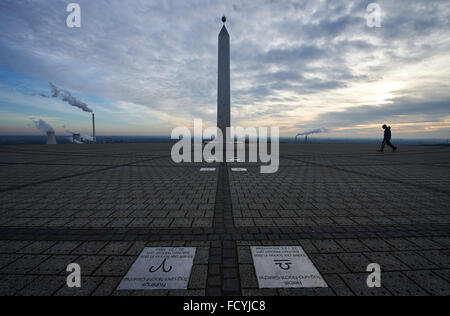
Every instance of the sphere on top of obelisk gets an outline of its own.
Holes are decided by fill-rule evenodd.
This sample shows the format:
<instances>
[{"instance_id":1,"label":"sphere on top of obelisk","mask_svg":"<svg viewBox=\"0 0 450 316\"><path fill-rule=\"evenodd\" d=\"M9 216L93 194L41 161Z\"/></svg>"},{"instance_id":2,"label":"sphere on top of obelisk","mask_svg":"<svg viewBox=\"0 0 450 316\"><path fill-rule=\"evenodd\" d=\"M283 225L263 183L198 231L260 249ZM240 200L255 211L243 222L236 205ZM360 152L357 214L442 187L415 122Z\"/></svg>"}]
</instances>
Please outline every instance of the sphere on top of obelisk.
<instances>
[{"instance_id":1,"label":"sphere on top of obelisk","mask_svg":"<svg viewBox=\"0 0 450 316\"><path fill-rule=\"evenodd\" d=\"M223 16L222 18L222 22L225 23L226 23L227 19L226 16Z\"/></svg>"}]
</instances>

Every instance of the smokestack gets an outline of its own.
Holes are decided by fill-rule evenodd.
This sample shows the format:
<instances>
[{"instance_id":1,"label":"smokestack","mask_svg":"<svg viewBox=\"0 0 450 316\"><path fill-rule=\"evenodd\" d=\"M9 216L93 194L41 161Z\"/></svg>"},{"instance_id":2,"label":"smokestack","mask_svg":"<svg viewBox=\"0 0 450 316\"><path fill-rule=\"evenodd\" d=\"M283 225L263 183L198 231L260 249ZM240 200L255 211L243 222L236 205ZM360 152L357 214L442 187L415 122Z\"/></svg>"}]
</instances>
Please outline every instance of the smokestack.
<instances>
[{"instance_id":1,"label":"smokestack","mask_svg":"<svg viewBox=\"0 0 450 316\"><path fill-rule=\"evenodd\" d=\"M92 117L93 129L93 142L96 143L96 138L95 123L95 115L96 114L92 113Z\"/></svg>"},{"instance_id":2,"label":"smokestack","mask_svg":"<svg viewBox=\"0 0 450 316\"><path fill-rule=\"evenodd\" d=\"M48 131L47 134L47 140L46 144L50 145L54 145L58 144L56 142L55 132L53 131Z\"/></svg>"},{"instance_id":3,"label":"smokestack","mask_svg":"<svg viewBox=\"0 0 450 316\"><path fill-rule=\"evenodd\" d=\"M305 144L309 143L308 142L308 137L306 134L305 139Z\"/></svg>"}]
</instances>

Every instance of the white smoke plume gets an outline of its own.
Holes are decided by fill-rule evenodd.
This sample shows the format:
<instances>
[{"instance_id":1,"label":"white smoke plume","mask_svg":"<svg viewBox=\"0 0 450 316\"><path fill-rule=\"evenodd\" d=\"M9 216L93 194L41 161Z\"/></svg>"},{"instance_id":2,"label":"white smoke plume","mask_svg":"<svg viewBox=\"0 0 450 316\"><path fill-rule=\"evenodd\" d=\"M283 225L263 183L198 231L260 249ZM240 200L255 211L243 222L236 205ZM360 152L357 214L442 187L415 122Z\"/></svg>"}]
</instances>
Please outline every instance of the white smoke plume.
<instances>
[{"instance_id":1,"label":"white smoke plume","mask_svg":"<svg viewBox=\"0 0 450 316\"><path fill-rule=\"evenodd\" d=\"M50 132L54 132L54 131L53 127L48 124L48 123L41 119L39 120L33 120L33 122L38 130L45 132L45 133Z\"/></svg>"},{"instance_id":2,"label":"white smoke plume","mask_svg":"<svg viewBox=\"0 0 450 316\"><path fill-rule=\"evenodd\" d=\"M66 102L75 107L79 108L84 111L89 113L93 113L93 110L89 108L89 106L85 103L81 101L74 97L71 93L67 91L63 91L59 89L54 84L50 82L49 85L52 93L51 97L56 98L61 97L62 100ZM43 97L49 97L43 94L39 94Z\"/></svg>"},{"instance_id":3,"label":"white smoke plume","mask_svg":"<svg viewBox=\"0 0 450 316\"><path fill-rule=\"evenodd\" d=\"M55 85L50 82L49 85L52 91L52 96L53 98L57 98L59 95L59 91L58 89Z\"/></svg>"},{"instance_id":4,"label":"white smoke plume","mask_svg":"<svg viewBox=\"0 0 450 316\"><path fill-rule=\"evenodd\" d=\"M297 134L296 137L301 136L306 136L314 134L327 133L329 133L329 130L325 128L321 128L317 129L301 133Z\"/></svg>"},{"instance_id":5,"label":"white smoke plume","mask_svg":"<svg viewBox=\"0 0 450 316\"><path fill-rule=\"evenodd\" d=\"M84 135L81 137L85 140L90 141L94 141L93 137L89 135Z\"/></svg>"}]
</instances>

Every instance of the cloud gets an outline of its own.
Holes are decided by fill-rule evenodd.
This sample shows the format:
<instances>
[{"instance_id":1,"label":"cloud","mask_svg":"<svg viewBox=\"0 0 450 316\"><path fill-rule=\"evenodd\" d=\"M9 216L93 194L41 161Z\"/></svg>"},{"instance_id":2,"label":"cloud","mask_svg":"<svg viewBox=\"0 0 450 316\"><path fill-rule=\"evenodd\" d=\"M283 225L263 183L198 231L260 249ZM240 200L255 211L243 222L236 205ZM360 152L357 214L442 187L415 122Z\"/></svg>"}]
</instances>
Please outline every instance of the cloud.
<instances>
[{"instance_id":1,"label":"cloud","mask_svg":"<svg viewBox=\"0 0 450 316\"><path fill-rule=\"evenodd\" d=\"M329 133L329 130L325 128L318 128L313 130L300 133L299 133L295 136L306 136L314 134Z\"/></svg>"},{"instance_id":2,"label":"cloud","mask_svg":"<svg viewBox=\"0 0 450 316\"><path fill-rule=\"evenodd\" d=\"M82 10L82 29L68 29L65 25L67 2L60 0L24 1L2 0L0 4L0 66L8 66L18 72L53 82L81 95L93 95L112 101L111 110L115 103L128 105L120 110L131 115L146 108L152 116L164 118L166 128L181 122L189 123L196 116L213 122L215 118L217 79L217 36L221 26L220 17L225 13L228 17L227 25L231 38L232 96L233 124L280 124L293 127L309 125L315 118L326 119L327 124L339 126L360 121L374 122L385 117L401 115L383 106L390 100L397 99L394 107L402 115L418 116L420 100L433 99L424 115L433 120L441 113L441 107L450 97L448 80L450 55L449 29L450 2L446 1L378 1L383 11L382 29L368 29L364 16L368 1L294 1L290 0L270 1L261 0L247 1L149 1L133 0L125 5L120 0L79 0ZM373 85L387 81L403 82L406 86L400 91L372 91ZM52 89L51 93L84 110L91 109L71 94L61 94ZM365 97L380 100L379 107L366 103ZM431 87L440 86L439 99ZM392 96L379 99L384 94Z\"/></svg>"},{"instance_id":3,"label":"cloud","mask_svg":"<svg viewBox=\"0 0 450 316\"><path fill-rule=\"evenodd\" d=\"M396 122L400 123L409 122L414 123L414 118L420 117L422 120L439 122L442 119L432 119L435 118L443 118L450 115L450 100L435 102L429 102L425 101L421 102L405 99L393 99L391 104L380 106L371 106L367 105L363 106L355 107L342 111L336 112L329 112L318 116L314 122L330 122L331 125L336 127L349 126L374 122L382 123L391 122Z\"/></svg>"},{"instance_id":4,"label":"cloud","mask_svg":"<svg viewBox=\"0 0 450 316\"><path fill-rule=\"evenodd\" d=\"M34 123L36 128L41 131L46 133L49 132L54 132L54 131L53 127L43 120L41 119L37 120L33 120L33 124Z\"/></svg>"}]
</instances>

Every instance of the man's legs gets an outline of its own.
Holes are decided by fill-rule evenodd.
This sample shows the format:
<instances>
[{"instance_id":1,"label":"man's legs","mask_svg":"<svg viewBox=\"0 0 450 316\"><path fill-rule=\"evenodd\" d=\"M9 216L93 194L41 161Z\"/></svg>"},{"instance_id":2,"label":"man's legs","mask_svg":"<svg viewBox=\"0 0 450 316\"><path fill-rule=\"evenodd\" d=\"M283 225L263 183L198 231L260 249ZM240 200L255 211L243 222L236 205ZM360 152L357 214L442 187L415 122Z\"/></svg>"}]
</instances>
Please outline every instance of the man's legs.
<instances>
[{"instance_id":1,"label":"man's legs","mask_svg":"<svg viewBox=\"0 0 450 316\"><path fill-rule=\"evenodd\" d=\"M386 140L386 144L394 150L392 151L396 151L397 149L398 148L394 146L390 141L389 139L387 142ZM384 149L384 146L383 147Z\"/></svg>"},{"instance_id":2,"label":"man's legs","mask_svg":"<svg viewBox=\"0 0 450 316\"><path fill-rule=\"evenodd\" d=\"M383 152L387 141L385 140L384 139L381 146L381 150L380 148L379 152Z\"/></svg>"}]
</instances>

